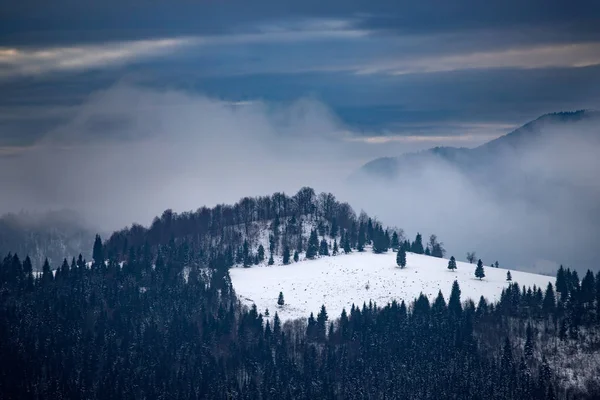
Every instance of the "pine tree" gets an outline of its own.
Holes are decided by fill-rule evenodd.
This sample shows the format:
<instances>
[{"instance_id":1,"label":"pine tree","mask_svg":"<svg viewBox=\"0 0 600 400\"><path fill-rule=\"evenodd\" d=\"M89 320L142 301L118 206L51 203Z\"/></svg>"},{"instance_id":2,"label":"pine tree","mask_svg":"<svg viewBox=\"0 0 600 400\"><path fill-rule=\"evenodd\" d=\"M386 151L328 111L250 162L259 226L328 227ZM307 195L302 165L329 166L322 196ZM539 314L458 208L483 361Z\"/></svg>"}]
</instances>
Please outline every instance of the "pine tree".
<instances>
[{"instance_id":1,"label":"pine tree","mask_svg":"<svg viewBox=\"0 0 600 400\"><path fill-rule=\"evenodd\" d=\"M268 265L270 266L274 265L274 261L273 254L271 253L268 261Z\"/></svg>"},{"instance_id":2,"label":"pine tree","mask_svg":"<svg viewBox=\"0 0 600 400\"><path fill-rule=\"evenodd\" d=\"M529 359L533 358L534 346L533 330L531 324L532 323L528 323L526 331L526 340L525 344L524 349L525 356Z\"/></svg>"},{"instance_id":3,"label":"pine tree","mask_svg":"<svg viewBox=\"0 0 600 400\"><path fill-rule=\"evenodd\" d=\"M495 268L499 268L499 262L497 261L495 261L494 266Z\"/></svg>"},{"instance_id":4,"label":"pine tree","mask_svg":"<svg viewBox=\"0 0 600 400\"><path fill-rule=\"evenodd\" d=\"M402 246L397 253L396 260L398 266L400 266L400 268L404 268L406 265L406 252L404 248Z\"/></svg>"},{"instance_id":5,"label":"pine tree","mask_svg":"<svg viewBox=\"0 0 600 400\"><path fill-rule=\"evenodd\" d=\"M448 303L448 308L450 312L456 316L460 315L462 311L461 298L461 291L458 282L455 280L452 287L451 292Z\"/></svg>"},{"instance_id":6,"label":"pine tree","mask_svg":"<svg viewBox=\"0 0 600 400\"><path fill-rule=\"evenodd\" d=\"M252 262L250 255L249 245L247 240L244 240L242 253L243 261L243 266L247 268L251 266Z\"/></svg>"},{"instance_id":7,"label":"pine tree","mask_svg":"<svg viewBox=\"0 0 600 400\"><path fill-rule=\"evenodd\" d=\"M101 265L104 261L104 254L102 241L99 235L97 234L96 234L94 243L93 248L93 256L94 264Z\"/></svg>"},{"instance_id":8,"label":"pine tree","mask_svg":"<svg viewBox=\"0 0 600 400\"><path fill-rule=\"evenodd\" d=\"M332 254L335 256L337 255L339 251L337 241L337 239L334 239L333 252Z\"/></svg>"},{"instance_id":9,"label":"pine tree","mask_svg":"<svg viewBox=\"0 0 600 400\"><path fill-rule=\"evenodd\" d=\"M359 229L357 241L357 251L362 252L364 251L364 246L366 242L365 231L365 227L363 223L361 223Z\"/></svg>"},{"instance_id":10,"label":"pine tree","mask_svg":"<svg viewBox=\"0 0 600 400\"><path fill-rule=\"evenodd\" d=\"M542 308L545 313L550 314L554 313L556 308L556 302L554 290L552 285L553 284L549 282L544 296Z\"/></svg>"},{"instance_id":11,"label":"pine tree","mask_svg":"<svg viewBox=\"0 0 600 400\"><path fill-rule=\"evenodd\" d=\"M260 262L264 261L265 255L265 250L262 244L258 246L258 261Z\"/></svg>"},{"instance_id":12,"label":"pine tree","mask_svg":"<svg viewBox=\"0 0 600 400\"><path fill-rule=\"evenodd\" d=\"M295 251L294 254L293 258L294 262L298 262L299 260L299 255L298 251Z\"/></svg>"},{"instance_id":13,"label":"pine tree","mask_svg":"<svg viewBox=\"0 0 600 400\"><path fill-rule=\"evenodd\" d=\"M325 341L326 335L326 323L328 319L328 317L325 306L323 304L317 317L316 330L317 340L321 341Z\"/></svg>"},{"instance_id":14,"label":"pine tree","mask_svg":"<svg viewBox=\"0 0 600 400\"><path fill-rule=\"evenodd\" d=\"M508 282L512 281L512 276L510 271L507 271L506 280L506 281L510 281Z\"/></svg>"},{"instance_id":15,"label":"pine tree","mask_svg":"<svg viewBox=\"0 0 600 400\"><path fill-rule=\"evenodd\" d=\"M290 250L286 243L286 245L284 246L283 255L283 264L286 265L290 263Z\"/></svg>"},{"instance_id":16,"label":"pine tree","mask_svg":"<svg viewBox=\"0 0 600 400\"><path fill-rule=\"evenodd\" d=\"M411 250L411 252L418 254L424 254L424 249L422 241L422 235L419 233L417 233L416 238L412 245Z\"/></svg>"},{"instance_id":17,"label":"pine tree","mask_svg":"<svg viewBox=\"0 0 600 400\"><path fill-rule=\"evenodd\" d=\"M481 260L480 258L475 269L475 276L481 280L481 279L485 277L485 274L483 264Z\"/></svg>"},{"instance_id":18,"label":"pine tree","mask_svg":"<svg viewBox=\"0 0 600 400\"><path fill-rule=\"evenodd\" d=\"M312 229L310 236L306 253L306 257L310 259L314 259L317 255L319 250L319 243L316 230Z\"/></svg>"},{"instance_id":19,"label":"pine tree","mask_svg":"<svg viewBox=\"0 0 600 400\"><path fill-rule=\"evenodd\" d=\"M344 253L347 254L351 253L352 252L350 240L348 233L345 237L345 240L343 244Z\"/></svg>"},{"instance_id":20,"label":"pine tree","mask_svg":"<svg viewBox=\"0 0 600 400\"><path fill-rule=\"evenodd\" d=\"M319 250L319 255L324 256L329 256L329 253L327 241L323 238L320 243Z\"/></svg>"},{"instance_id":21,"label":"pine tree","mask_svg":"<svg viewBox=\"0 0 600 400\"><path fill-rule=\"evenodd\" d=\"M282 292L280 292L278 298L277 304L280 306L283 306L285 304L284 297Z\"/></svg>"},{"instance_id":22,"label":"pine tree","mask_svg":"<svg viewBox=\"0 0 600 400\"><path fill-rule=\"evenodd\" d=\"M447 268L452 271L456 270L457 268L457 266L456 261L454 256L451 256L451 257L448 263L448 267Z\"/></svg>"},{"instance_id":23,"label":"pine tree","mask_svg":"<svg viewBox=\"0 0 600 400\"><path fill-rule=\"evenodd\" d=\"M392 235L391 242L391 247L394 251L398 251L400 245L398 233L395 230Z\"/></svg>"}]
</instances>

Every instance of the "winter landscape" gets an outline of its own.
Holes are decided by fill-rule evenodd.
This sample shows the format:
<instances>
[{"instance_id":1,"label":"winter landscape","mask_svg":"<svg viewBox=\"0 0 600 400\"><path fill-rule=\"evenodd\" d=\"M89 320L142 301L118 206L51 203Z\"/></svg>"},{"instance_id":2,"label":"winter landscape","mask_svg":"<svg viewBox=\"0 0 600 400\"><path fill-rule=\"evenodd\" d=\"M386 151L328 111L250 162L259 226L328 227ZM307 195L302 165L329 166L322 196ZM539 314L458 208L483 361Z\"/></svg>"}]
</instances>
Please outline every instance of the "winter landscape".
<instances>
[{"instance_id":1,"label":"winter landscape","mask_svg":"<svg viewBox=\"0 0 600 400\"><path fill-rule=\"evenodd\" d=\"M438 0L397 2L385 0L233 0L221 1L155 0L51 1L0 1L0 400L53 399L118 400L372 400L593 400L600 397L600 1L520 0Z\"/></svg>"}]
</instances>

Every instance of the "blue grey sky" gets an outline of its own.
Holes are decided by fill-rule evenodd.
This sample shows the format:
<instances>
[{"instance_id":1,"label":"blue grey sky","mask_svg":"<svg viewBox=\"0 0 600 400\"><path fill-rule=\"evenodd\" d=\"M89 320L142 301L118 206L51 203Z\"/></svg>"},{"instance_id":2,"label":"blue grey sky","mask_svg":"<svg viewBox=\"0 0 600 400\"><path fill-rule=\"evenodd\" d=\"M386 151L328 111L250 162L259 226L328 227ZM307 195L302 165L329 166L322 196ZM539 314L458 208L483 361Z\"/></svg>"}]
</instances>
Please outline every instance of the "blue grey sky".
<instances>
[{"instance_id":1,"label":"blue grey sky","mask_svg":"<svg viewBox=\"0 0 600 400\"><path fill-rule=\"evenodd\" d=\"M345 1L233 0L167 1L115 0L84 2L72 0L45 1L26 0L0 3L0 147L29 146L73 117L73 113L92 93L125 83L162 90L178 90L233 102L259 100L269 103L284 103L307 97L325 104L347 129L359 137L427 136L432 137L470 135L473 144L501 134L546 112L598 107L600 100L600 3L586 0L573 2L532 0L524 1Z\"/></svg>"}]
</instances>

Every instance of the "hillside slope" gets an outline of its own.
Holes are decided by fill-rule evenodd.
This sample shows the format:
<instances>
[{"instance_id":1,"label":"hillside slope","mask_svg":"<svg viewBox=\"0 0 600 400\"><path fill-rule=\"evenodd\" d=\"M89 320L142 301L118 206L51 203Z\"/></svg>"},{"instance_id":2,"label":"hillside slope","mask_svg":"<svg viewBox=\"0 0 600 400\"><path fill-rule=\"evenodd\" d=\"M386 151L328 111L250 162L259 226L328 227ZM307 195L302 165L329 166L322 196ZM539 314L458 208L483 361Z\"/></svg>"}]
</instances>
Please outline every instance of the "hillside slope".
<instances>
[{"instance_id":1,"label":"hillside slope","mask_svg":"<svg viewBox=\"0 0 600 400\"><path fill-rule=\"evenodd\" d=\"M407 267L401 270L395 263L396 253L389 251L384 254L377 254L367 251L303 261L287 265L261 266L250 268L231 268L230 273L234 289L242 301L248 305L255 304L261 313L268 308L272 316L276 310L282 320L308 317L311 312L316 315L324 304L331 318L337 318L344 307L348 312L352 305L362 306L366 302L373 301L382 306L393 300L413 301L422 292L432 300L441 290L447 301L454 279L460 284L463 300L470 298L477 302L482 295L489 300L499 300L502 289L508 286L506 269L489 267L485 268L486 277L480 281L474 277L475 264L457 262L458 269L453 272L447 269L448 260L411 253L407 253ZM526 286L537 286L545 289L549 282L555 282L553 277L511 270L513 281ZM283 307L277 306L278 292L284 293L285 303Z\"/></svg>"}]
</instances>

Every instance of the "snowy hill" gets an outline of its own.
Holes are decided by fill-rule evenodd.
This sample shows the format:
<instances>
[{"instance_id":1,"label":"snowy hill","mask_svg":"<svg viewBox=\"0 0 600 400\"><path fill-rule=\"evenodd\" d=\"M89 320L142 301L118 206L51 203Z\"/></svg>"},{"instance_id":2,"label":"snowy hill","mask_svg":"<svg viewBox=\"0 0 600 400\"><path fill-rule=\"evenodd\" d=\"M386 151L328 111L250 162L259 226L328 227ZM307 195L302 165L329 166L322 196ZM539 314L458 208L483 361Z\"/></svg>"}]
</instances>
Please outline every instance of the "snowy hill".
<instances>
[{"instance_id":1,"label":"snowy hill","mask_svg":"<svg viewBox=\"0 0 600 400\"><path fill-rule=\"evenodd\" d=\"M457 262L458 269L453 272L447 269L448 260L411 253L407 253L407 267L401 270L395 263L396 253L390 251L385 254L377 254L367 251L362 253L354 253L303 261L287 265L261 266L249 268L231 268L230 273L234 289L244 304L250 305L254 303L261 313L268 308L272 316L276 310L282 320L308 317L312 311L316 315L324 303L331 318L337 318L344 307L348 312L352 305L360 305L371 300L382 306L394 299L411 301L422 292L432 299L441 290L447 301L454 279L459 282L463 301L470 298L477 302L481 294L489 300L498 300L503 289L509 285L506 279L507 269L485 267L486 277L480 281L474 277L475 264ZM549 282L555 282L553 277L511 270L513 281L526 286L537 286L545 289ZM282 308L276 304L280 290L284 294L285 304Z\"/></svg>"}]
</instances>

